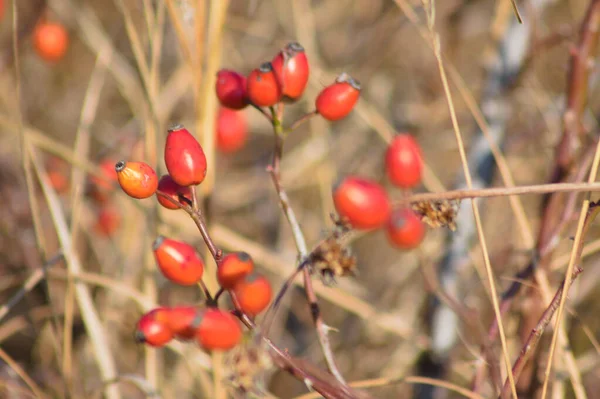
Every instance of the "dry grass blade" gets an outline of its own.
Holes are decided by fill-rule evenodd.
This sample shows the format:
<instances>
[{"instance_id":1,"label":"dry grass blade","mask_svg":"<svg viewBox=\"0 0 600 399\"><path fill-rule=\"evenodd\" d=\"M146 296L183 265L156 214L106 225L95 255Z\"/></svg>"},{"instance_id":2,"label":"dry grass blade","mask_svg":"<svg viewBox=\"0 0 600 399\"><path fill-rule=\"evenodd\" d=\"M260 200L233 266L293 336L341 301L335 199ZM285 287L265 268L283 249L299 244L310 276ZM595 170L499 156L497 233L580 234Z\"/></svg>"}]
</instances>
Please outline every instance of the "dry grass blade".
<instances>
[{"instance_id":1,"label":"dry grass blade","mask_svg":"<svg viewBox=\"0 0 600 399\"><path fill-rule=\"evenodd\" d=\"M43 393L40 388L22 368L0 347L0 359L10 367L25 383L31 390L37 399L42 399L48 398Z\"/></svg>"},{"instance_id":2,"label":"dry grass blade","mask_svg":"<svg viewBox=\"0 0 600 399\"><path fill-rule=\"evenodd\" d=\"M455 111L451 93L448 85L445 71L442 59L439 38L434 28L435 14L435 1L423 0L424 6L427 12L429 27L433 43L434 53L437 60L440 74L449 108L452 123L458 144L464 174L468 188L472 189L471 175L465 153L463 141ZM478 237L483 255L494 312L499 328L502 350L506 369L508 374L512 392L514 398L517 399L517 395L514 381L512 377L510 356L508 350L504 328L502 324L501 315L492 267L490 261L485 238L482 227L481 217L476 202L471 202Z\"/></svg>"},{"instance_id":3,"label":"dry grass blade","mask_svg":"<svg viewBox=\"0 0 600 399\"><path fill-rule=\"evenodd\" d=\"M87 286L81 283L75 283L75 293L84 323L94 350L95 358L103 380L107 381L116 378L117 374L112 352L99 316L95 308L92 296ZM39 180L50 211L69 271L74 274L80 273L83 269L78 257L72 245L71 235L66 222L66 217L61 207L59 198L51 187L47 176L35 154L34 149L29 149L33 166ZM118 387L111 385L106 388L105 393L108 399L117 399L121 397Z\"/></svg>"}]
</instances>

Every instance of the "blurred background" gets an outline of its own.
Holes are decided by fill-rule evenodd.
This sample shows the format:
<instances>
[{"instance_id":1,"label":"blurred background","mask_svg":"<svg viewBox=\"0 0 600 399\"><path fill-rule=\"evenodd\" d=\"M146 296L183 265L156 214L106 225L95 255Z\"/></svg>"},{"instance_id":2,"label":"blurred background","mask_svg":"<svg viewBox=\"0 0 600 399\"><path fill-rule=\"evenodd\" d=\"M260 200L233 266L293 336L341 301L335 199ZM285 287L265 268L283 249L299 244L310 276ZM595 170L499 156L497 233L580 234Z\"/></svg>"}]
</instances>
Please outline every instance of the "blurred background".
<instances>
[{"instance_id":1,"label":"blurred background","mask_svg":"<svg viewBox=\"0 0 600 399\"><path fill-rule=\"evenodd\" d=\"M333 229L331 188L340 177L356 174L384 183L393 199L404 195L386 182L383 166L385 147L396 132L409 132L420 142L427 167L424 183L417 191L442 191L463 186L461 161L423 4L418 0L189 1L185 0L4 0L0 30L0 304L6 304L29 281L39 282L14 304L0 308L0 397L31 397L31 384L48 397L101 397L103 389L102 357L113 358L121 397L216 398L210 370L212 359L193 344L177 344L165 349L148 349L133 342L136 319L152 306L200 302L198 289L178 287L159 276L152 257L151 243L159 233L189 241L209 256L193 222L182 212L157 209L155 198L135 202L123 194L105 172L119 159L143 160L166 174L161 153L169 124L183 123L199 138L209 158L209 176L200 188L212 237L226 251L242 250L250 253L277 290L296 264L296 248L266 168L272 160L273 136L270 124L252 107L241 111L248 125L248 139L239 151L224 154L215 144L215 122L218 109L214 88L216 70L226 67L247 74L293 40L303 44L311 66L310 84L302 100L285 108L286 126L314 108L314 97L343 71L362 82L361 100L351 116L334 124L315 117L287 137L281 169L283 182L311 248ZM494 318L479 245L469 216L458 219L457 232L431 228L419 249L405 253L393 248L382 231L353 235L347 244L357 257L358 276L341 278L331 287L314 278L324 321L337 330L329 335L339 368L349 382L383 378L368 391L377 398L462 397L458 393L417 384L403 377L424 375L471 389L476 372L488 369L479 331L486 332ZM518 24L508 0L446 0L435 3L435 25L459 123L477 186L505 186L490 155L490 143L500 148L505 168L517 186L548 183L563 128L570 57L578 43L581 24L590 0L531 0L518 2L525 24ZM558 358L551 379L552 397L576 397L570 382L576 369L590 398L598 397L598 323L595 291L598 281L596 229L591 229L583 263L585 277L577 280L568 302L564 327L575 369ZM506 196L480 202L484 232L499 293L506 289L530 260L542 214L543 196L531 195L520 198L525 218L517 220ZM270 332L277 346L326 368L303 291L298 287L287 294ZM512 362L546 304L535 283L528 279L503 319ZM590 159L587 145L596 141L598 108L597 69L590 58L588 106L581 116L582 130L575 165ZM556 249L544 269L553 294L564 276L578 214L555 239ZM35 32L40 23L60 23L69 35L65 54L50 61L36 43ZM519 389L522 397L536 397L542 379L552 334L545 334ZM307 392L305 385L273 367L264 372L265 386L274 397L293 398ZM439 294L443 288L465 311L478 330L456 315L444 316ZM488 366L505 377L499 339L489 344L497 362ZM486 398L497 394L493 378L486 374L476 389ZM72 244L76 260L63 261L59 251ZM447 258L461 244L461 259L445 268ZM487 137L475 121L482 111ZM102 329L100 345L92 330Z\"/></svg>"}]
</instances>

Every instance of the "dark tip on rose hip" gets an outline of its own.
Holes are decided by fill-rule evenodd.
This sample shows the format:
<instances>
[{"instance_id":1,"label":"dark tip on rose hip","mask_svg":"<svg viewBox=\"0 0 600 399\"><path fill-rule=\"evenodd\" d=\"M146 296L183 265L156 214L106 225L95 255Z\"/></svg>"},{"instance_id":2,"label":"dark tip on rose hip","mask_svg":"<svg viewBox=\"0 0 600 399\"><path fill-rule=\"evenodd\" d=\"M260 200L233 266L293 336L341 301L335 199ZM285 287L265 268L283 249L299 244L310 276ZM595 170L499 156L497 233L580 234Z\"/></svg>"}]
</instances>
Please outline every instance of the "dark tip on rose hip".
<instances>
[{"instance_id":1,"label":"dark tip on rose hip","mask_svg":"<svg viewBox=\"0 0 600 399\"><path fill-rule=\"evenodd\" d=\"M125 168L126 164L126 162L122 160L123 161L120 161L115 164L115 168L116 172L120 172L121 171Z\"/></svg>"},{"instance_id":2,"label":"dark tip on rose hip","mask_svg":"<svg viewBox=\"0 0 600 399\"><path fill-rule=\"evenodd\" d=\"M134 336L134 338L135 342L140 343L144 343L146 342L146 338L144 333L142 331L136 330Z\"/></svg>"},{"instance_id":3,"label":"dark tip on rose hip","mask_svg":"<svg viewBox=\"0 0 600 399\"><path fill-rule=\"evenodd\" d=\"M271 63L272 62L265 62L260 65L259 70L262 73L266 73L271 72L273 71L273 67Z\"/></svg>"},{"instance_id":4,"label":"dark tip on rose hip","mask_svg":"<svg viewBox=\"0 0 600 399\"><path fill-rule=\"evenodd\" d=\"M238 252L238 257L241 261L246 262L251 260L251 256L247 253L245 252Z\"/></svg>"},{"instance_id":5,"label":"dark tip on rose hip","mask_svg":"<svg viewBox=\"0 0 600 399\"><path fill-rule=\"evenodd\" d=\"M165 237L161 235L162 236L158 236L154 241L152 245L152 249L155 251L158 250L164 241L165 239Z\"/></svg>"},{"instance_id":6,"label":"dark tip on rose hip","mask_svg":"<svg viewBox=\"0 0 600 399\"><path fill-rule=\"evenodd\" d=\"M168 132L171 133L171 132L184 129L184 128L183 124L177 123L175 123L168 128Z\"/></svg>"},{"instance_id":7,"label":"dark tip on rose hip","mask_svg":"<svg viewBox=\"0 0 600 399\"><path fill-rule=\"evenodd\" d=\"M347 83L356 90L359 91L361 90L361 86L359 81L353 78L348 74L346 72L342 72L336 79L337 84L338 83Z\"/></svg>"},{"instance_id":8,"label":"dark tip on rose hip","mask_svg":"<svg viewBox=\"0 0 600 399\"><path fill-rule=\"evenodd\" d=\"M306 51L305 50L303 46L299 43L294 41L287 44L286 49L287 51L295 53L302 52Z\"/></svg>"}]
</instances>

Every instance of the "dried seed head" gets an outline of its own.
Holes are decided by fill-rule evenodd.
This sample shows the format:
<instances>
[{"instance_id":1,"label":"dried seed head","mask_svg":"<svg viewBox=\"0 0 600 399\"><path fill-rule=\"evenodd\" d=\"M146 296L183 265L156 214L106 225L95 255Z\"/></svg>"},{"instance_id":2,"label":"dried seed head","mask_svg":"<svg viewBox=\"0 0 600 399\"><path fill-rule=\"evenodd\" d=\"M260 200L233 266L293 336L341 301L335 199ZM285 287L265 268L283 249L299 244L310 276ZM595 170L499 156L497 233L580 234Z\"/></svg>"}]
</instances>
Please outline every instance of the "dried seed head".
<instances>
[{"instance_id":1,"label":"dried seed head","mask_svg":"<svg viewBox=\"0 0 600 399\"><path fill-rule=\"evenodd\" d=\"M342 244L342 235L337 227L329 237L324 240L313 250L309 256L312 267L319 272L326 283L330 283L334 282L336 277L355 275L356 271L356 258L352 255L351 250Z\"/></svg>"},{"instance_id":2,"label":"dried seed head","mask_svg":"<svg viewBox=\"0 0 600 399\"><path fill-rule=\"evenodd\" d=\"M257 333L256 334L225 354L225 359L226 379L233 391L234 397L241 397L245 398L254 395L258 397L263 397L266 392L266 385L264 379L267 372L272 368L273 364L266 345Z\"/></svg>"},{"instance_id":3,"label":"dried seed head","mask_svg":"<svg viewBox=\"0 0 600 399\"><path fill-rule=\"evenodd\" d=\"M456 231L456 220L460 202L459 200L438 200L434 201L421 201L412 204L412 208L415 213L420 216L422 221L433 228L447 227L452 231Z\"/></svg>"}]
</instances>

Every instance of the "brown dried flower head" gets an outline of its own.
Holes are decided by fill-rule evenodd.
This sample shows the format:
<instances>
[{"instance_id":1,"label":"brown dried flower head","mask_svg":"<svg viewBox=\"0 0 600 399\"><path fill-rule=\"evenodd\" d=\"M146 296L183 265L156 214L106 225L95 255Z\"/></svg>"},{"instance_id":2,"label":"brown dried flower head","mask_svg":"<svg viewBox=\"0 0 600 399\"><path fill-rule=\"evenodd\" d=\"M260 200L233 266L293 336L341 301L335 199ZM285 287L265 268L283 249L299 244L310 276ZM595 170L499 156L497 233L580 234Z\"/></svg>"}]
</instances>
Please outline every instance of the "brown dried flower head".
<instances>
[{"instance_id":1,"label":"brown dried flower head","mask_svg":"<svg viewBox=\"0 0 600 399\"><path fill-rule=\"evenodd\" d=\"M433 228L447 227L452 231L456 231L456 219L460 201L458 200L436 200L432 201L422 201L413 203L412 206L413 211L421 216L422 221Z\"/></svg>"},{"instance_id":2,"label":"brown dried flower head","mask_svg":"<svg viewBox=\"0 0 600 399\"><path fill-rule=\"evenodd\" d=\"M232 390L233 397L239 398L264 397L266 392L264 379L265 375L273 365L272 360L268 352L267 344L262 340L259 334L256 334L251 337L227 353L224 360L227 372L225 378Z\"/></svg>"}]
</instances>

